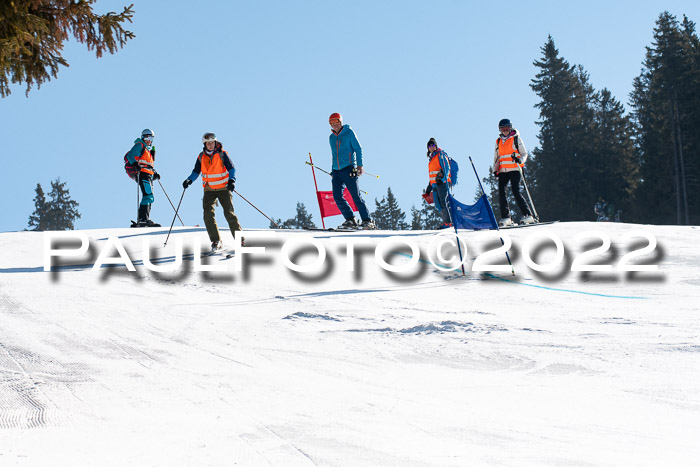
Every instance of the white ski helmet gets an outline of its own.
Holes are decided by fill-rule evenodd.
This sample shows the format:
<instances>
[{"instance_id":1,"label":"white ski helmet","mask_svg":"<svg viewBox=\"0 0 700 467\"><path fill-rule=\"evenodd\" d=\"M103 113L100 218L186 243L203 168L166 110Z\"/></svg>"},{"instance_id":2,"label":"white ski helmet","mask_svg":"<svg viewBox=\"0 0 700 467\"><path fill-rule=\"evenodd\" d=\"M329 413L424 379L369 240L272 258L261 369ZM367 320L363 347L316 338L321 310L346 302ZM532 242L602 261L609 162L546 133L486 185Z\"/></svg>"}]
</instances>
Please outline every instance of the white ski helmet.
<instances>
[{"instance_id":1,"label":"white ski helmet","mask_svg":"<svg viewBox=\"0 0 700 467\"><path fill-rule=\"evenodd\" d=\"M142 139L153 139L155 135L154 136L154 132L150 129L147 128L142 131L141 136Z\"/></svg>"},{"instance_id":2,"label":"white ski helmet","mask_svg":"<svg viewBox=\"0 0 700 467\"><path fill-rule=\"evenodd\" d=\"M214 142L218 141L214 132L208 132L203 134L202 141L203 143L210 142Z\"/></svg>"}]
</instances>

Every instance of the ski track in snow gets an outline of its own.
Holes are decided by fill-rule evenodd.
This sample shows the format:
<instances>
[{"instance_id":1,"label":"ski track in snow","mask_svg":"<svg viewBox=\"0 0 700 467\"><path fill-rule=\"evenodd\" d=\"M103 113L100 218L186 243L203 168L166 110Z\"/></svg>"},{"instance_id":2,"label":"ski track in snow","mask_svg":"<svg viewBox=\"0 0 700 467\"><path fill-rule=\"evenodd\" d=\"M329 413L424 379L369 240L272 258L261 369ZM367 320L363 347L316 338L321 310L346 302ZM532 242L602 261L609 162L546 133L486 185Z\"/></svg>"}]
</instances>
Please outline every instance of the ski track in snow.
<instances>
[{"instance_id":1,"label":"ski track in snow","mask_svg":"<svg viewBox=\"0 0 700 467\"><path fill-rule=\"evenodd\" d=\"M0 465L541 465L694 465L700 450L700 325L697 317L700 294L700 253L696 251L697 228L584 223L560 223L508 232L517 244L541 228L568 240L583 230L605 230L614 240L634 227L653 232L662 248L660 272L641 277L558 274L553 281L524 269L517 250L513 254L517 274L441 272L421 260L419 274L393 278L376 267L371 254L361 257L358 273L344 271L344 259L338 259L325 277L306 279L273 262L254 263L248 278L238 273L196 273L191 270L192 256L186 257L181 270L173 273L129 272L121 266L92 271L95 255L78 258L50 273L43 272L40 233L0 233ZM138 266L144 235L161 246L168 229L86 231L97 246L118 235ZM281 238L304 235L316 237L331 249L337 232L277 232ZM156 247L153 254L164 264L174 260L173 250ZM206 235L203 229L180 228L172 235ZM425 248L431 234L409 234ZM400 232L372 232L374 242ZM399 253L393 263L408 260Z\"/></svg>"}]
</instances>

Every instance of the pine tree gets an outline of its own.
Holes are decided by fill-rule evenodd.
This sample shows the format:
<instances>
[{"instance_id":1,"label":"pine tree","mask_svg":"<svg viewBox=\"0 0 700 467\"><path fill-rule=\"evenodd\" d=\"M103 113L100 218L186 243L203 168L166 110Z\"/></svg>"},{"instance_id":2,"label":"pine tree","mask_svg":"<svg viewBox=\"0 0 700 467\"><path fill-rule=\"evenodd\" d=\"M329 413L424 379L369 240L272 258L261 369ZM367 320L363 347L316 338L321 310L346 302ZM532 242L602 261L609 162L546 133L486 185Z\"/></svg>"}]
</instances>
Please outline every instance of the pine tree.
<instances>
[{"instance_id":1,"label":"pine tree","mask_svg":"<svg viewBox=\"0 0 700 467\"><path fill-rule=\"evenodd\" d=\"M408 225L405 221L405 213L401 210L395 197L389 186L387 192L387 196L380 201L375 200L376 209L371 215L378 229L385 230L404 230L408 229Z\"/></svg>"},{"instance_id":2,"label":"pine tree","mask_svg":"<svg viewBox=\"0 0 700 467\"><path fill-rule=\"evenodd\" d=\"M298 201L296 208L295 224L297 228L302 229L313 228L317 228L312 219L312 215L306 210L304 203L299 203Z\"/></svg>"},{"instance_id":3,"label":"pine tree","mask_svg":"<svg viewBox=\"0 0 700 467\"><path fill-rule=\"evenodd\" d=\"M582 66L572 66L560 55L551 36L542 48L543 58L534 63L540 70L530 85L542 100L536 106L540 111L539 147L534 150L525 167L528 187L541 219L579 220L591 218L593 207L601 191L611 190L620 203L625 203L635 183L630 140L630 121L623 116L624 108L605 90L599 94L590 84L589 77ZM618 129L622 134L612 136L611 129ZM619 189L610 187L618 184Z\"/></svg>"},{"instance_id":4,"label":"pine tree","mask_svg":"<svg viewBox=\"0 0 700 467\"><path fill-rule=\"evenodd\" d=\"M36 195L34 199L35 210L29 217L28 227L31 227L27 230L40 231L48 230L47 225L47 205L45 195L43 189L39 183L38 183L35 189Z\"/></svg>"},{"instance_id":5,"label":"pine tree","mask_svg":"<svg viewBox=\"0 0 700 467\"><path fill-rule=\"evenodd\" d=\"M72 36L78 41L87 45L88 50L94 50L98 59L106 51L113 53L134 37L133 33L123 28L123 23L130 22L133 16L133 4L127 7L119 14L112 12L102 15L94 14L92 5L96 0L15 0L0 2L0 96L5 97L10 94L10 83L27 83L26 95L34 83L39 87L45 82L57 77L59 65L68 66L67 62L61 55L65 42Z\"/></svg>"},{"instance_id":6,"label":"pine tree","mask_svg":"<svg viewBox=\"0 0 700 467\"><path fill-rule=\"evenodd\" d=\"M70 194L65 182L61 182L60 178L51 182L52 189L49 195L51 199L47 206L47 230L74 230L74 222L76 218L81 218L80 214L77 210L79 203L71 199Z\"/></svg>"},{"instance_id":7,"label":"pine tree","mask_svg":"<svg viewBox=\"0 0 700 467\"><path fill-rule=\"evenodd\" d=\"M387 195L386 199L387 205L387 211L389 219L390 230L404 230L408 229L408 225L405 221L406 215L401 209L390 187L389 187L387 191Z\"/></svg>"},{"instance_id":8,"label":"pine tree","mask_svg":"<svg viewBox=\"0 0 700 467\"><path fill-rule=\"evenodd\" d=\"M275 221L281 229L303 229L316 228L316 226L312 219L312 215L307 211L304 203L298 202L296 206L296 216L283 222L280 218ZM274 224L270 222L270 228L275 228Z\"/></svg>"},{"instance_id":9,"label":"pine tree","mask_svg":"<svg viewBox=\"0 0 700 467\"><path fill-rule=\"evenodd\" d=\"M697 223L700 219L700 165L695 157L687 157L695 152L700 142L700 131L697 124L700 113L700 47L694 24L686 17L681 25L668 11L659 16L654 29L654 43L648 48L641 73L634 81L634 89L631 96L640 163L639 187L636 191L635 208L640 221L656 223Z\"/></svg>"},{"instance_id":10,"label":"pine tree","mask_svg":"<svg viewBox=\"0 0 700 467\"><path fill-rule=\"evenodd\" d=\"M51 182L52 191L49 194L50 199L47 203L44 191L39 183L35 189L36 195L34 199L35 206L35 210L29 217L29 227L34 227L30 230L40 231L53 230L74 230L74 220L82 217L76 208L80 205L71 198L65 182L61 182L60 178Z\"/></svg>"},{"instance_id":11,"label":"pine tree","mask_svg":"<svg viewBox=\"0 0 700 467\"><path fill-rule=\"evenodd\" d=\"M544 59L533 62L540 70L531 84L532 89L540 96L541 100L536 106L540 109L541 121L537 122L540 127L539 140L540 146L532 150L532 157L527 161L531 178L537 179L539 188L531 190L534 198L538 200L538 211L543 219L557 219L566 208L560 205L557 195L565 192L572 178L568 161L570 159L568 139L569 122L569 111L567 104L573 94L573 84L572 67L559 54L551 35L542 50Z\"/></svg>"},{"instance_id":12,"label":"pine tree","mask_svg":"<svg viewBox=\"0 0 700 467\"><path fill-rule=\"evenodd\" d=\"M421 211L416 208L415 205L412 205L411 210L411 225L410 229L413 230L422 230L422 228Z\"/></svg>"},{"instance_id":13,"label":"pine tree","mask_svg":"<svg viewBox=\"0 0 700 467\"><path fill-rule=\"evenodd\" d=\"M438 212L434 207L429 204L423 199L422 202L420 213L421 222L423 230L434 230L443 224L442 218Z\"/></svg>"},{"instance_id":14,"label":"pine tree","mask_svg":"<svg viewBox=\"0 0 700 467\"><path fill-rule=\"evenodd\" d=\"M630 117L625 115L624 106L613 97L608 89L604 88L601 92L597 94L594 120L595 130L595 135L592 140L594 147L588 166L588 177L591 181L591 194L587 201L592 207L599 196L603 198L610 204L614 204L618 210L628 212L632 206L631 200L637 187L639 168L636 159L633 136L633 128ZM591 218L596 217L591 207L589 214Z\"/></svg>"},{"instance_id":15,"label":"pine tree","mask_svg":"<svg viewBox=\"0 0 700 467\"><path fill-rule=\"evenodd\" d=\"M387 211L387 202L384 196L380 202L375 197L375 211L371 212L371 217L375 224L377 229L384 230L390 229L389 228L390 223L389 218Z\"/></svg>"}]
</instances>

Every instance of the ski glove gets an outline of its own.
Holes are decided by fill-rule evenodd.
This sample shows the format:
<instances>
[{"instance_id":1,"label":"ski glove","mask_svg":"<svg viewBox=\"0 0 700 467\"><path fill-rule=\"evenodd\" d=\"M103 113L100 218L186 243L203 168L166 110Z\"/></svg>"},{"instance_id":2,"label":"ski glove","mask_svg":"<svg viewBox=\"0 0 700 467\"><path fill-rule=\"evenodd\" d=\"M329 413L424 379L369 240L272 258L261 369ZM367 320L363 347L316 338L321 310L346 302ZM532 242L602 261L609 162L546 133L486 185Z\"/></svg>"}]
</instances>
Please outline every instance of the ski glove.
<instances>
[{"instance_id":1,"label":"ski glove","mask_svg":"<svg viewBox=\"0 0 700 467\"><path fill-rule=\"evenodd\" d=\"M431 183L428 183L428 185L425 191L425 194L430 194L432 191L433 190L432 185Z\"/></svg>"},{"instance_id":2,"label":"ski glove","mask_svg":"<svg viewBox=\"0 0 700 467\"><path fill-rule=\"evenodd\" d=\"M514 154L512 156L514 162L518 164L521 164L521 160L520 157Z\"/></svg>"},{"instance_id":3,"label":"ski glove","mask_svg":"<svg viewBox=\"0 0 700 467\"><path fill-rule=\"evenodd\" d=\"M160 180L161 177L160 174L154 171L153 178L153 180Z\"/></svg>"},{"instance_id":4,"label":"ski glove","mask_svg":"<svg viewBox=\"0 0 700 467\"><path fill-rule=\"evenodd\" d=\"M187 189L193 182L192 180L188 179L186 179L182 184L184 189Z\"/></svg>"},{"instance_id":5,"label":"ski glove","mask_svg":"<svg viewBox=\"0 0 700 467\"><path fill-rule=\"evenodd\" d=\"M226 186L229 191L233 191L235 187L235 180L233 179L229 179Z\"/></svg>"}]
</instances>

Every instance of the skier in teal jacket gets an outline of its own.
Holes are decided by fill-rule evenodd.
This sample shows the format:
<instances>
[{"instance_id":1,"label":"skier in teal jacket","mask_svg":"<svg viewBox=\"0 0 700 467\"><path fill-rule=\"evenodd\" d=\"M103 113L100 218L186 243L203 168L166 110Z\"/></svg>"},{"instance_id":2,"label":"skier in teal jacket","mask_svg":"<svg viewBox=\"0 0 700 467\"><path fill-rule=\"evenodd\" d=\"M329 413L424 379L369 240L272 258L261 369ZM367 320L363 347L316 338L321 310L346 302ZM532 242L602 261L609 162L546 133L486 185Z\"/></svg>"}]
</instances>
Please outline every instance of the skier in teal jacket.
<instances>
[{"instance_id":1,"label":"skier in teal jacket","mask_svg":"<svg viewBox=\"0 0 700 467\"><path fill-rule=\"evenodd\" d=\"M349 125L343 125L342 116L338 113L334 113L329 116L329 121L332 131L329 137L329 141L332 152L332 177L333 197L345 220L341 227L346 228L354 228L373 229L377 227L370 217L369 212L359 190L358 178L363 172L362 148L355 134ZM352 210L349 204L343 197L344 186L347 188L360 215L362 222L359 227Z\"/></svg>"}]
</instances>

